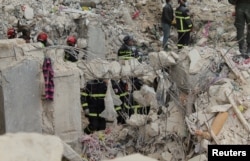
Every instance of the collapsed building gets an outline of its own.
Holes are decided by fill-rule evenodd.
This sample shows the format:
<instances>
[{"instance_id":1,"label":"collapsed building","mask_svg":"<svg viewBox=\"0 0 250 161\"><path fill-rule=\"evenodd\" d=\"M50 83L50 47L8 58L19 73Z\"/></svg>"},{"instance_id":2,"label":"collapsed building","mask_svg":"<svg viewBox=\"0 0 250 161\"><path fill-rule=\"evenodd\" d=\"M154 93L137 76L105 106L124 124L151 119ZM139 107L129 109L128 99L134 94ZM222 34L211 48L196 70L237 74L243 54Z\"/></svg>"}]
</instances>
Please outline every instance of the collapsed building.
<instances>
[{"instance_id":1,"label":"collapsed building","mask_svg":"<svg viewBox=\"0 0 250 161\"><path fill-rule=\"evenodd\" d=\"M0 134L21 132L45 134L58 136L62 142L55 156L61 152L65 160L105 160L137 153L162 161L179 160L207 160L207 145L212 144L248 144L250 112L249 92L249 59L233 62L233 56L239 54L236 39L236 35L231 14L233 8L225 0L218 3L216 0L209 2L190 0L189 5L195 28L191 38L192 42L190 46L178 51L176 47L177 35L175 28L172 28L170 40L171 52L161 51L161 35L160 18L163 2L159 0L149 1L145 0L137 1L132 0L120 1L96 0L91 1L77 0L39 1L7 1L1 0L2 9L0 13L3 18L0 30L0 39L1 56L0 63L1 79ZM123 126L111 123L105 131L99 131L91 135L84 134L82 129L86 126L87 122L82 111L80 101L80 89L85 86L86 81L97 78L116 79L135 76L143 80L144 84L142 89L133 95L142 106L151 106L150 114L146 115L132 115ZM148 55L148 61L141 63L136 60L132 60L121 63L115 60L118 49L122 43L122 38L128 34L133 35L142 51ZM80 60L74 63L64 61L65 38L69 35L75 35L78 39L78 49L82 55L87 55L87 60ZM15 26L19 20L23 25L30 26L31 30L32 43L27 44L21 39L6 40L6 34L7 28ZM45 80L43 66L46 59L51 61L54 74L54 87L53 100L46 99ZM52 46L45 48L35 41L35 36L41 31L47 32ZM156 92L152 87L153 80L157 77L160 79ZM60 144L57 137L52 147ZM177 6L175 1L172 6ZM170 99L166 100L167 95Z\"/></svg>"}]
</instances>

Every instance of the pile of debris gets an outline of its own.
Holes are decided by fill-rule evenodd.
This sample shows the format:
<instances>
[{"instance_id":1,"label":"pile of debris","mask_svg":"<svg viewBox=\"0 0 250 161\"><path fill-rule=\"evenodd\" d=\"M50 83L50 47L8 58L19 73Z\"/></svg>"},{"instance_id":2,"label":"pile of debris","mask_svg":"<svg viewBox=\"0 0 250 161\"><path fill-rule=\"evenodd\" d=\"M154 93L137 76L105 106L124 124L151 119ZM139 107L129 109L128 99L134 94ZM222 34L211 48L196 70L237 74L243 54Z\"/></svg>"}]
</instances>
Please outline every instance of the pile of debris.
<instances>
[{"instance_id":1,"label":"pile of debris","mask_svg":"<svg viewBox=\"0 0 250 161\"><path fill-rule=\"evenodd\" d=\"M21 39L0 41L0 48L4 53L0 58L1 81L2 105L0 109L0 115L4 119L0 125L0 133L25 131L56 135L72 147L81 156L86 159L95 161L114 158L136 153L140 153L161 161L182 160L194 161L199 160L207 160L207 144L248 144L250 114L250 80L250 59L233 61L234 56L239 54L236 39L236 34L231 13L234 7L229 5L226 0L218 2L217 0L207 1L189 0L189 6L194 24L194 31L191 36L192 44L178 52L176 47L177 33L173 26L171 33L170 42L171 52L162 51L161 44L162 34L160 22L161 10L164 3L160 0L121 0L117 1L101 0L86 1L82 0L29 1L1 0L1 14L0 39L6 39L6 32L9 27L17 27L17 22L30 27L33 43L25 44ZM134 97L141 105L151 107L150 113L146 115L135 114L126 120L126 125L117 125L115 121L104 131L99 131L89 135L83 134L82 129L86 124L84 114L81 118L80 94L79 89L85 85L86 81L98 78L117 79L133 76L142 79L144 84L140 91L136 91ZM128 34L133 35L140 50L148 55L148 61L142 63L135 60L131 60L120 63L115 60L118 48L121 46L123 37ZM43 100L40 95L44 91L41 68L44 58L51 58L55 73L55 86L54 103ZM63 49L68 35L75 35L78 39L78 49L87 55L87 60L80 60L75 63L63 61ZM48 33L50 41L53 45L47 48L42 48L35 38L40 31ZM28 116L22 120L16 120L13 110L25 117L28 110L40 119ZM159 79L157 91L153 89L152 85L155 78ZM26 76L17 83L16 78L18 74ZM173 7L177 7L177 3L173 1ZM27 91L26 97L22 92ZM24 109L21 113L18 109ZM82 117L83 125L80 125ZM30 125L31 120L34 125ZM79 148L79 138L81 144Z\"/></svg>"}]
</instances>

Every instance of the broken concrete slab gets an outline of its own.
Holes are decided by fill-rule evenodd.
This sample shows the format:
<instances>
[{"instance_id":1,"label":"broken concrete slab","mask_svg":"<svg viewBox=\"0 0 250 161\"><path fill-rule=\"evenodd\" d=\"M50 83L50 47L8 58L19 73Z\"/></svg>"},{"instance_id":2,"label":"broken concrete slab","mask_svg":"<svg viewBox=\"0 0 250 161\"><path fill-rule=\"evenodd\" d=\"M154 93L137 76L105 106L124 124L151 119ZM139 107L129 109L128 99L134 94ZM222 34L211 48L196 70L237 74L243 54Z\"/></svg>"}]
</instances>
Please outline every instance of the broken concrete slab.
<instances>
[{"instance_id":1,"label":"broken concrete slab","mask_svg":"<svg viewBox=\"0 0 250 161\"><path fill-rule=\"evenodd\" d=\"M79 99L80 101L80 79L79 74L75 71L71 71L67 76L65 72L63 72L55 71L55 75L54 82L56 85L54 96L54 100L52 103L52 107L54 110L54 117L55 135L59 136L59 137L67 143L71 143L73 142L78 143L78 139L81 135L82 131L81 118L81 105Z\"/></svg>"},{"instance_id":2,"label":"broken concrete slab","mask_svg":"<svg viewBox=\"0 0 250 161\"><path fill-rule=\"evenodd\" d=\"M24 5L23 7L24 13L24 17L29 20L33 19L34 15L34 13L33 8L32 8L28 5Z\"/></svg>"},{"instance_id":3,"label":"broken concrete slab","mask_svg":"<svg viewBox=\"0 0 250 161\"><path fill-rule=\"evenodd\" d=\"M32 160L41 161L61 161L63 152L63 145L61 141L62 140L57 137L52 135L47 135L35 133L18 133L14 134L12 133L8 133L0 136L0 160L9 161L17 160L28 161Z\"/></svg>"},{"instance_id":4,"label":"broken concrete slab","mask_svg":"<svg viewBox=\"0 0 250 161\"><path fill-rule=\"evenodd\" d=\"M1 99L3 103L1 109L2 112L4 112L5 117L1 118L4 123L5 121L5 127L4 132L17 132L21 131L26 132L35 132L42 133L42 112L41 108L42 106L40 97L41 97L39 78L40 65L38 61L32 60L24 60L18 62L14 65L1 70L1 91L2 95Z\"/></svg>"},{"instance_id":5,"label":"broken concrete slab","mask_svg":"<svg viewBox=\"0 0 250 161\"><path fill-rule=\"evenodd\" d=\"M67 143L71 144L72 147L80 152L80 144L78 140L82 132L81 117L80 90L80 71L75 64L69 63L63 61L64 53L63 49L48 49L40 48L39 43L31 44L15 45L16 53L21 56L15 61L1 69L2 77L2 86L1 90L3 103L0 111L2 112L0 115L4 115L0 130L2 133L7 132L20 132L18 131L45 133L57 135ZM51 59L52 63L52 68L55 74L53 79L55 84L54 101L43 100L44 81L42 69L42 65L45 57ZM10 48L9 53L14 49Z\"/></svg>"},{"instance_id":6,"label":"broken concrete slab","mask_svg":"<svg viewBox=\"0 0 250 161\"><path fill-rule=\"evenodd\" d=\"M100 58L104 59L107 51L106 52L105 41L105 37L104 33L100 27L96 26L89 26L88 31L88 54L87 59L90 60L96 58Z\"/></svg>"}]
</instances>

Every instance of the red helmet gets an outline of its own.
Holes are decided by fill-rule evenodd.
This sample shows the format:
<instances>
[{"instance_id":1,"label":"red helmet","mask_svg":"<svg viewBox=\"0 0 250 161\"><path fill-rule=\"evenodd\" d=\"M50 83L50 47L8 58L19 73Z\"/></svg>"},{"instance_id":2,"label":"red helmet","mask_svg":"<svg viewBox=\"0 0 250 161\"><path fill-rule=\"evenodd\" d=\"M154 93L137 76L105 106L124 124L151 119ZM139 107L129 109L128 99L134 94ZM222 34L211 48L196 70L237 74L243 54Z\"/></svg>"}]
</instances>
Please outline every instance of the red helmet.
<instances>
[{"instance_id":1,"label":"red helmet","mask_svg":"<svg viewBox=\"0 0 250 161\"><path fill-rule=\"evenodd\" d=\"M14 28L9 28L7 32L8 39L13 38L17 37L16 36L16 32Z\"/></svg>"},{"instance_id":2,"label":"red helmet","mask_svg":"<svg viewBox=\"0 0 250 161\"><path fill-rule=\"evenodd\" d=\"M67 44L70 45L74 46L75 45L77 41L75 37L73 36L68 36L67 40Z\"/></svg>"},{"instance_id":3,"label":"red helmet","mask_svg":"<svg viewBox=\"0 0 250 161\"><path fill-rule=\"evenodd\" d=\"M48 35L46 33L42 32L37 36L37 41L43 41L41 42L46 41L47 41Z\"/></svg>"}]
</instances>

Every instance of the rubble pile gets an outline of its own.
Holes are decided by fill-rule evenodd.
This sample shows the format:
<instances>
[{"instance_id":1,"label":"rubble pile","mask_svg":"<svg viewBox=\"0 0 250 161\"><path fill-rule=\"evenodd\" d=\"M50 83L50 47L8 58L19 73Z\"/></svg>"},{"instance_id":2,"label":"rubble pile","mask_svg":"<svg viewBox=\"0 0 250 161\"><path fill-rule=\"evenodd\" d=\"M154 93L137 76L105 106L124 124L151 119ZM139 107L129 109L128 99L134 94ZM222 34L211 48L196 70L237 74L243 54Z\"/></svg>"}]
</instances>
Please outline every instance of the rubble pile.
<instances>
[{"instance_id":1,"label":"rubble pile","mask_svg":"<svg viewBox=\"0 0 250 161\"><path fill-rule=\"evenodd\" d=\"M0 39L6 39L6 32L9 27L17 27L18 21L30 27L33 43L26 44L20 39L4 41L0 42L2 54L0 64L2 87L1 91L7 99L14 95L14 100L18 99L18 103L11 103L7 100L3 108L19 106L23 100L17 96L23 92L12 93L17 89L30 90L29 85L38 89L32 88L32 92L27 94L38 100L25 103L28 107L38 106L41 111L35 113L40 119L34 119L30 114L29 119L34 120L36 127L15 129L17 120L11 121L13 116L10 111L4 112L0 108L0 115L5 115L5 120L0 125L0 132L34 131L36 132L56 135L71 146L82 158L95 161L115 158L137 153L162 161L183 160L193 161L202 160L207 160L207 144L249 144L250 100L250 80L249 59L234 60L234 55L239 55L232 15L233 7L225 0L219 2L215 0L207 1L189 0L189 7L195 30L191 34L192 44L178 52L176 45L177 37L176 29L172 26L170 41L171 52L162 51L161 44L162 34L160 21L161 11L163 4L161 0L99 0L87 1L81 0L29 1L1 0L1 9L0 14L2 18L0 29ZM83 125L79 125L80 115L80 97L79 89L89 80L97 78L117 79L135 76L142 79L144 84L140 91L136 91L133 96L141 105L151 107L148 115L135 114L128 118L125 125L118 125L113 121L105 131L99 131L90 135L82 134L81 130L86 124L84 115L82 115ZM55 71L56 90L54 103L49 103L40 99L41 77L40 68L44 57L51 57ZM123 37L128 34L133 35L140 50L148 56L148 62L140 62L134 59L121 62L116 61L117 50L121 46ZM68 35L75 35L78 39L77 49L87 56L87 60L80 60L76 63L64 62L62 49L65 44L65 40ZM52 46L43 49L36 41L36 35L41 31L47 32ZM10 73L16 75L21 73L29 78L36 79L36 83L22 79L17 83ZM156 77L159 81L157 89L153 90L153 82ZM77 143L79 138L83 148L79 150ZM19 123L25 123L29 125L28 120L24 119ZM21 70L29 71L33 69L30 74ZM172 7L177 7L175 0ZM10 87L9 82L16 83ZM74 160L66 156L66 160ZM67 82L73 82L70 87ZM22 99L29 99L24 95Z\"/></svg>"}]
</instances>

